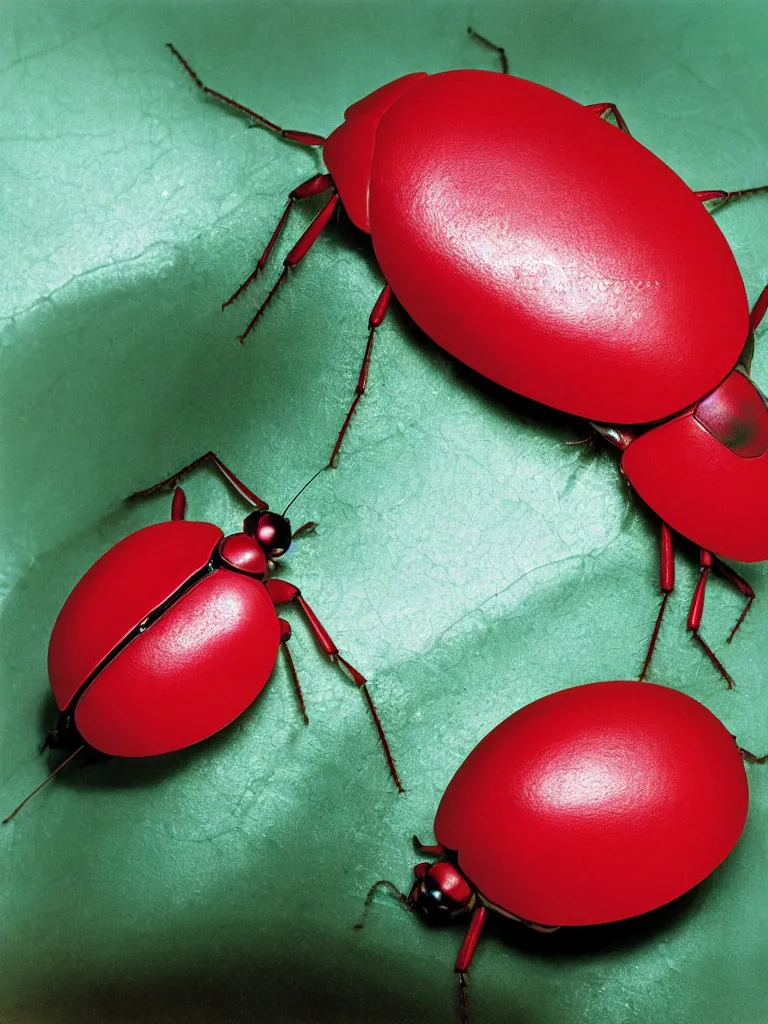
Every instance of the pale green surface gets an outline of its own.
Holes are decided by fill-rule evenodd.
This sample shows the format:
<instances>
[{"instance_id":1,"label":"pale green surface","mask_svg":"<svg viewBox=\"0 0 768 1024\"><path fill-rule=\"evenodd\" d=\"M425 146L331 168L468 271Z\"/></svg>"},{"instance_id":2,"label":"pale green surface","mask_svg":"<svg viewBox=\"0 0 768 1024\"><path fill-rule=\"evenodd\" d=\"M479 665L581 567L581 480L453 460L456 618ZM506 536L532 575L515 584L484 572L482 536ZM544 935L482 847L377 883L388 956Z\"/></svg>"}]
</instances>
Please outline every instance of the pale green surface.
<instances>
[{"instance_id":1,"label":"pale green surface","mask_svg":"<svg viewBox=\"0 0 768 1024\"><path fill-rule=\"evenodd\" d=\"M406 887L414 860L409 835L428 838L437 801L456 766L491 726L529 700L568 684L637 674L658 603L656 525L619 486L615 460L566 445L581 427L499 394L451 362L396 310L378 338L370 385L337 474L321 477L295 508L295 521L317 518L321 529L291 552L284 574L299 583L349 658L368 675L409 793L395 795L361 699L320 656L294 616L294 651L306 692L312 726L302 726L282 667L253 710L222 736L192 752L148 763L113 762L63 777L0 834L0 1020L10 1022L457 1021L453 967L462 929L432 932L381 896L364 932L352 931L370 881L385 876ZM587 102L616 100L634 133L697 188L742 187L768 181L768 12L763 5L381 4L81 3L6 4L0 33L1 321L2 550L0 799L8 810L42 775L34 751L50 708L44 663L50 626L74 581L103 550L134 528L167 515L167 499L127 508L120 499L212 447L278 508L326 458L356 379L369 310L382 283L363 237L345 229L324 236L243 350L235 340L269 282L222 316L217 307L249 270L279 215L286 193L318 167L315 160L202 99L162 47L170 38L209 82L290 127L328 133L351 101L406 71L494 65L464 34L467 22L506 45L513 71ZM765 1024L766 1014L768 772L750 767L753 813L738 853L691 900L646 922L541 941L509 928L486 936L471 972L473 1023L558 1024ZM696 565L683 556L652 676L705 701L752 750L768 748L765 569L747 570L762 596L733 647L723 644L741 604L719 581L712 586L704 629L738 681L730 694L683 632ZM768 276L768 201L757 197L719 214L754 299ZM244 511L211 475L202 472L188 484L191 514L235 529ZM768 385L766 336L753 364L756 381ZM288 235L295 239L312 210L303 208Z\"/></svg>"}]
</instances>

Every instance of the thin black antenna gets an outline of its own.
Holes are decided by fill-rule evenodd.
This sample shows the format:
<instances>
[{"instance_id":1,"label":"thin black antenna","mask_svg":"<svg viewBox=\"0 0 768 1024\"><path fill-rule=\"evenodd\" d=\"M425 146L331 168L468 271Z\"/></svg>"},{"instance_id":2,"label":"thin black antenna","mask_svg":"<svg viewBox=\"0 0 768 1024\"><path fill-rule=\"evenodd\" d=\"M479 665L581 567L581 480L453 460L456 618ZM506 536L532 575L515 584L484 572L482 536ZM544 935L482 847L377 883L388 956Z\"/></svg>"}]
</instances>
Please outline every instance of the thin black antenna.
<instances>
[{"instance_id":1,"label":"thin black antenna","mask_svg":"<svg viewBox=\"0 0 768 1024\"><path fill-rule=\"evenodd\" d=\"M61 771L77 757L85 748L85 744L82 744L62 762L10 813L2 822L3 825L8 824L26 804L34 796Z\"/></svg>"},{"instance_id":2,"label":"thin black antenna","mask_svg":"<svg viewBox=\"0 0 768 1024\"><path fill-rule=\"evenodd\" d=\"M294 496L283 511L281 516L285 517L286 513L297 499L303 492L328 466L323 466L304 484Z\"/></svg>"}]
</instances>

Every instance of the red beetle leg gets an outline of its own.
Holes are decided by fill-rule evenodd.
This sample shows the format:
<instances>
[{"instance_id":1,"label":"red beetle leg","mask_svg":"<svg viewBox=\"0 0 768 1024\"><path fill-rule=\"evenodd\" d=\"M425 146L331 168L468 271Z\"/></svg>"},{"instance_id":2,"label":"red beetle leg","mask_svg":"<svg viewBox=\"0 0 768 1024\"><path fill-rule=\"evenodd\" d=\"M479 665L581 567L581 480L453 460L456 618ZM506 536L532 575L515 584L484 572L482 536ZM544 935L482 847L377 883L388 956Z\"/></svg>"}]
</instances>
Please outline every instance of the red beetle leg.
<instances>
[{"instance_id":1,"label":"red beetle leg","mask_svg":"<svg viewBox=\"0 0 768 1024\"><path fill-rule=\"evenodd\" d=\"M170 42L167 46L198 87L206 94L248 115L261 125L278 133L283 137L300 144L313 147L322 145L325 141L325 137L309 133L284 129L247 107L221 93L206 87L189 64L174 46Z\"/></svg>"},{"instance_id":2,"label":"red beetle leg","mask_svg":"<svg viewBox=\"0 0 768 1024\"><path fill-rule=\"evenodd\" d=\"M431 845L422 844L418 837L414 835L413 838L413 845L417 852L429 856L442 857L445 853L445 849L441 844Z\"/></svg>"},{"instance_id":3,"label":"red beetle leg","mask_svg":"<svg viewBox=\"0 0 768 1024\"><path fill-rule=\"evenodd\" d=\"M157 491L174 487L178 481L200 465L209 460L224 478L241 497L256 508L266 510L269 506L243 483L218 457L213 451L209 451L166 479L148 488L135 492L129 496L128 500L147 496Z\"/></svg>"},{"instance_id":4,"label":"red beetle leg","mask_svg":"<svg viewBox=\"0 0 768 1024\"><path fill-rule=\"evenodd\" d=\"M297 587L284 580L271 579L266 582L267 591L275 604L287 603L296 599L305 616L309 626L320 646L331 661L338 663L345 669L354 682L362 691L374 721L385 755L389 769L398 791L404 792L378 713L367 686L367 680L359 671L340 655L338 648L313 610L306 601Z\"/></svg>"},{"instance_id":5,"label":"red beetle leg","mask_svg":"<svg viewBox=\"0 0 768 1024\"><path fill-rule=\"evenodd\" d=\"M362 397L366 390L375 333L385 318L391 296L391 290L389 285L385 285L377 300L369 317L368 327L369 331L367 343L355 391L355 396L346 415L328 463L328 468L335 468L340 450L353 416Z\"/></svg>"},{"instance_id":6,"label":"red beetle leg","mask_svg":"<svg viewBox=\"0 0 768 1024\"><path fill-rule=\"evenodd\" d=\"M670 593L674 590L675 577L674 556L672 533L668 525L662 521L661 528L660 588L662 592L662 600L646 655L642 670L639 676L639 681L644 681L652 658Z\"/></svg>"},{"instance_id":7,"label":"red beetle leg","mask_svg":"<svg viewBox=\"0 0 768 1024\"><path fill-rule=\"evenodd\" d=\"M612 114L616 122L617 127L623 132L631 137L631 133L629 130L625 120L621 114L616 104L612 102L603 102L601 103L587 104L585 108L592 111L602 118L608 113Z\"/></svg>"},{"instance_id":8,"label":"red beetle leg","mask_svg":"<svg viewBox=\"0 0 768 1024\"><path fill-rule=\"evenodd\" d=\"M173 496L171 510L171 521L179 521L184 520L186 508L186 497L182 487L176 487Z\"/></svg>"},{"instance_id":9,"label":"red beetle leg","mask_svg":"<svg viewBox=\"0 0 768 1024\"><path fill-rule=\"evenodd\" d=\"M486 915L486 908L480 904L474 911L455 964L455 971L459 973L460 1001L463 1024L468 1024L469 1019L468 1008L466 973L469 967L479 939Z\"/></svg>"},{"instance_id":10,"label":"red beetle leg","mask_svg":"<svg viewBox=\"0 0 768 1024\"><path fill-rule=\"evenodd\" d=\"M280 625L281 635L281 645L284 653L295 691L300 711L306 725L310 725L300 682L288 644L291 636L291 628L289 623L282 619L278 619Z\"/></svg>"},{"instance_id":11,"label":"red beetle leg","mask_svg":"<svg viewBox=\"0 0 768 1024\"><path fill-rule=\"evenodd\" d=\"M735 586L747 599L744 607L726 642L731 643L736 633L743 623L747 615L756 596L754 591L750 584L739 574L729 566L716 557L714 557L714 566L720 574Z\"/></svg>"},{"instance_id":12,"label":"red beetle leg","mask_svg":"<svg viewBox=\"0 0 768 1024\"><path fill-rule=\"evenodd\" d=\"M694 592L689 611L687 627L702 648L713 665L724 678L729 689L734 688L734 681L717 657L700 635L699 630L703 614L706 587L713 562L713 557L710 552L701 549L700 558L701 565L700 574Z\"/></svg>"},{"instance_id":13,"label":"red beetle leg","mask_svg":"<svg viewBox=\"0 0 768 1024\"><path fill-rule=\"evenodd\" d=\"M729 192L725 190L709 190L695 191L694 194L703 202L717 201L723 203L735 199L750 195L768 191L768 186L759 186L746 189Z\"/></svg>"},{"instance_id":14,"label":"red beetle leg","mask_svg":"<svg viewBox=\"0 0 768 1024\"><path fill-rule=\"evenodd\" d=\"M329 174L319 174L314 176L295 188L289 195L289 199L277 225L272 234L253 271L238 288L222 305L222 310L235 301L249 286L264 268L275 245L288 219L292 206L298 200L315 196L333 187L333 181Z\"/></svg>"},{"instance_id":15,"label":"red beetle leg","mask_svg":"<svg viewBox=\"0 0 768 1024\"><path fill-rule=\"evenodd\" d=\"M266 581L265 585L271 599L275 605L286 604L292 601L298 595L299 591L294 585L284 580L270 578Z\"/></svg>"},{"instance_id":16,"label":"red beetle leg","mask_svg":"<svg viewBox=\"0 0 768 1024\"><path fill-rule=\"evenodd\" d=\"M339 195L336 192L320 211L285 258L283 270L264 301L239 338L242 344L256 325L284 280L290 268L297 266L311 248L331 218L339 202Z\"/></svg>"},{"instance_id":17,"label":"red beetle leg","mask_svg":"<svg viewBox=\"0 0 768 1024\"><path fill-rule=\"evenodd\" d=\"M345 669L355 685L362 691L374 721L392 779L399 793L405 792L394 762L374 700L368 687L368 680L359 672L339 653L339 649L332 639L328 631L304 599L299 592L297 598L302 610L306 616L309 627L317 640L333 662L337 662Z\"/></svg>"},{"instance_id":18,"label":"red beetle leg","mask_svg":"<svg viewBox=\"0 0 768 1024\"><path fill-rule=\"evenodd\" d=\"M464 973L468 970L479 939L486 915L486 908L481 904L474 911L456 961L455 968L457 972Z\"/></svg>"},{"instance_id":19,"label":"red beetle leg","mask_svg":"<svg viewBox=\"0 0 768 1024\"><path fill-rule=\"evenodd\" d=\"M768 310L768 284L763 289L754 306L750 314L750 327L752 331L756 330Z\"/></svg>"},{"instance_id":20,"label":"red beetle leg","mask_svg":"<svg viewBox=\"0 0 768 1024\"><path fill-rule=\"evenodd\" d=\"M312 521L308 521L293 531L291 539L295 540L307 534L314 534L316 531L317 523Z\"/></svg>"},{"instance_id":21,"label":"red beetle leg","mask_svg":"<svg viewBox=\"0 0 768 1024\"><path fill-rule=\"evenodd\" d=\"M496 52L500 59L502 71L504 75L509 75L509 68L508 59L504 48L494 43L485 37L476 32L470 26L467 30L470 37L479 42L483 45Z\"/></svg>"},{"instance_id":22,"label":"red beetle leg","mask_svg":"<svg viewBox=\"0 0 768 1024\"><path fill-rule=\"evenodd\" d=\"M703 612L706 587L712 564L712 557L710 553L702 549L700 553L700 574L694 592L689 612L687 627L690 631L696 632L700 628Z\"/></svg>"}]
</instances>

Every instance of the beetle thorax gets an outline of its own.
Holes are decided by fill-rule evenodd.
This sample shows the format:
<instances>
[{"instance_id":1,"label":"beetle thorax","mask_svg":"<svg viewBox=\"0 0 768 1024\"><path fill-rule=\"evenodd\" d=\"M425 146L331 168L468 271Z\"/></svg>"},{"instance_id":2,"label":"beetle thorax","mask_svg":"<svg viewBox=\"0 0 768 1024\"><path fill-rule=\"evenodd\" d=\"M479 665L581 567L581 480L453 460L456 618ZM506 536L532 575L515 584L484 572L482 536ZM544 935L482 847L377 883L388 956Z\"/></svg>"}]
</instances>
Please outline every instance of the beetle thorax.
<instances>
[{"instance_id":1,"label":"beetle thorax","mask_svg":"<svg viewBox=\"0 0 768 1024\"><path fill-rule=\"evenodd\" d=\"M260 578L265 576L267 572L267 562L265 553L256 539L244 533L238 533L223 538L219 546L218 553L221 560L228 567Z\"/></svg>"},{"instance_id":2,"label":"beetle thorax","mask_svg":"<svg viewBox=\"0 0 768 1024\"><path fill-rule=\"evenodd\" d=\"M713 391L699 402L694 413L694 418L714 437L736 454L746 458L755 458L763 455L768 448L768 409L761 394L746 374L737 369L733 372Z\"/></svg>"},{"instance_id":3,"label":"beetle thorax","mask_svg":"<svg viewBox=\"0 0 768 1024\"><path fill-rule=\"evenodd\" d=\"M369 195L376 134L380 120L393 103L419 80L425 77L425 73L415 73L400 78L381 87L348 108L345 112L345 120L327 139L323 152L325 163L337 189L346 213L355 226L366 232L370 233L369 210Z\"/></svg>"}]
</instances>

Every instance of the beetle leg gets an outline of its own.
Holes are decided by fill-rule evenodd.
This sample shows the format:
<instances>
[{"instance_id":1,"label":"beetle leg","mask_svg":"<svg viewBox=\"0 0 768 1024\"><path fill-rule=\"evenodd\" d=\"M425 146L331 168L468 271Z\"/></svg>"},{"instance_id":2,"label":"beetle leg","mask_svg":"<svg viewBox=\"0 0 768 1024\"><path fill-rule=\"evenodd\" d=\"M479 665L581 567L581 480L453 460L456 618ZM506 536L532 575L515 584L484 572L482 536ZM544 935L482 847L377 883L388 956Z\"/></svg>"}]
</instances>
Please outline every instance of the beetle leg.
<instances>
[{"instance_id":1,"label":"beetle leg","mask_svg":"<svg viewBox=\"0 0 768 1024\"><path fill-rule=\"evenodd\" d=\"M333 187L333 182L329 174L319 174L314 176L295 188L289 195L287 204L272 234L253 271L229 298L222 305L222 311L237 299L250 285L264 268L275 245L288 219L291 209L296 201L318 195Z\"/></svg>"},{"instance_id":2,"label":"beetle leg","mask_svg":"<svg viewBox=\"0 0 768 1024\"><path fill-rule=\"evenodd\" d=\"M171 510L171 521L181 521L185 519L186 501L185 493L181 487L176 487L173 496Z\"/></svg>"},{"instance_id":3,"label":"beetle leg","mask_svg":"<svg viewBox=\"0 0 768 1024\"><path fill-rule=\"evenodd\" d=\"M283 261L283 269L276 282L259 308L239 338L241 345L256 325L280 287L290 268L297 266L311 248L331 218L339 202L339 195L335 193L323 207L290 251Z\"/></svg>"},{"instance_id":4,"label":"beetle leg","mask_svg":"<svg viewBox=\"0 0 768 1024\"><path fill-rule=\"evenodd\" d=\"M466 973L469 967L479 939L486 915L486 908L481 904L474 911L455 964L455 971L459 974L460 1000L463 1024L469 1024Z\"/></svg>"},{"instance_id":5,"label":"beetle leg","mask_svg":"<svg viewBox=\"0 0 768 1024\"><path fill-rule=\"evenodd\" d=\"M751 311L750 316L750 327L752 331L757 329L768 310L768 286L766 284Z\"/></svg>"},{"instance_id":6,"label":"beetle leg","mask_svg":"<svg viewBox=\"0 0 768 1024\"><path fill-rule=\"evenodd\" d=\"M414 835L412 839L415 850L423 855L441 857L445 855L445 849L441 844L431 845L425 845Z\"/></svg>"},{"instance_id":7,"label":"beetle leg","mask_svg":"<svg viewBox=\"0 0 768 1024\"><path fill-rule=\"evenodd\" d=\"M481 903L473 912L468 929L466 933L455 964L455 970L460 973L466 973L469 967L477 945L486 916L486 908Z\"/></svg>"},{"instance_id":8,"label":"beetle leg","mask_svg":"<svg viewBox=\"0 0 768 1024\"><path fill-rule=\"evenodd\" d=\"M504 48L494 43L487 38L478 33L469 26L467 30L469 36L483 45L496 52L500 59L503 75L509 75L509 68L508 59Z\"/></svg>"},{"instance_id":9,"label":"beetle leg","mask_svg":"<svg viewBox=\"0 0 768 1024\"><path fill-rule=\"evenodd\" d=\"M747 615L756 596L754 591L750 584L738 573L725 563L715 556L713 564L716 569L742 594L746 597L745 605L740 615L727 640L727 643L731 643L736 633L743 623Z\"/></svg>"},{"instance_id":10,"label":"beetle leg","mask_svg":"<svg viewBox=\"0 0 768 1024\"><path fill-rule=\"evenodd\" d=\"M310 725L300 682L288 644L291 636L291 628L289 623L282 619L278 619L281 631L281 644L293 683L300 711L306 725Z\"/></svg>"},{"instance_id":11,"label":"beetle leg","mask_svg":"<svg viewBox=\"0 0 768 1024\"><path fill-rule=\"evenodd\" d=\"M694 592L689 612L687 627L695 639L703 649L711 662L725 680L729 689L734 688L734 681L717 657L700 635L699 631L703 613L706 586L713 563L713 557L711 553L701 548L700 553L700 574Z\"/></svg>"},{"instance_id":12,"label":"beetle leg","mask_svg":"<svg viewBox=\"0 0 768 1024\"><path fill-rule=\"evenodd\" d=\"M325 141L325 137L311 133L292 130L285 130L275 123L270 121L254 111L231 98L206 86L197 75L188 62L172 44L168 43L166 45L182 66L196 85L206 94L246 114L260 125L278 133L284 138L311 147L322 146Z\"/></svg>"},{"instance_id":13,"label":"beetle leg","mask_svg":"<svg viewBox=\"0 0 768 1024\"><path fill-rule=\"evenodd\" d=\"M660 586L662 593L662 600L639 680L644 682L652 658L670 593L674 590L675 578L674 553L671 529L663 521L661 525L660 570Z\"/></svg>"},{"instance_id":14,"label":"beetle leg","mask_svg":"<svg viewBox=\"0 0 768 1024\"><path fill-rule=\"evenodd\" d=\"M321 648L332 662L340 664L363 693L382 745L391 775L398 790L404 792L377 710L368 689L366 678L345 659L341 656L337 646L311 607L306 601L297 587L287 581L281 580L268 580L266 584L268 593L275 604L284 604L296 600L304 614L310 628Z\"/></svg>"},{"instance_id":15,"label":"beetle leg","mask_svg":"<svg viewBox=\"0 0 768 1024\"><path fill-rule=\"evenodd\" d=\"M737 749L743 760L748 763L762 765L768 763L768 754L759 756L754 754L737 744ZM733 740L736 740L735 735Z\"/></svg>"},{"instance_id":16,"label":"beetle leg","mask_svg":"<svg viewBox=\"0 0 768 1024\"><path fill-rule=\"evenodd\" d=\"M615 103L611 102L592 103L585 105L585 109L592 111L602 118L609 113L613 115L617 127L623 132L631 137L631 133L628 128L626 122Z\"/></svg>"},{"instance_id":17,"label":"beetle leg","mask_svg":"<svg viewBox=\"0 0 768 1024\"><path fill-rule=\"evenodd\" d=\"M316 532L317 523L312 521L308 521L293 531L291 539L293 541L307 534L315 534Z\"/></svg>"},{"instance_id":18,"label":"beetle leg","mask_svg":"<svg viewBox=\"0 0 768 1024\"><path fill-rule=\"evenodd\" d=\"M355 395L345 418L338 436L328 464L328 468L336 468L339 452L353 416L362 397L366 390L375 333L385 318L391 296L391 290L389 285L385 285L376 302L370 315L368 324L369 332L368 339L355 391Z\"/></svg>"},{"instance_id":19,"label":"beetle leg","mask_svg":"<svg viewBox=\"0 0 768 1024\"><path fill-rule=\"evenodd\" d=\"M385 755L390 772L398 791L405 792L400 779L376 708L367 685L367 679L344 658L340 654L338 648L312 609L299 592L296 597L299 604L306 617L312 631L323 649L330 659L340 664L347 672L355 683L362 691L374 721Z\"/></svg>"},{"instance_id":20,"label":"beetle leg","mask_svg":"<svg viewBox=\"0 0 768 1024\"><path fill-rule=\"evenodd\" d=\"M209 451L164 480L148 488L132 493L127 500L131 500L149 495L155 492L173 487L185 476L200 465L208 461L212 462L215 468L238 494L242 498L256 508L266 510L269 506L245 485L218 457L213 451Z\"/></svg>"},{"instance_id":21,"label":"beetle leg","mask_svg":"<svg viewBox=\"0 0 768 1024\"><path fill-rule=\"evenodd\" d=\"M768 191L768 186L759 186L746 189L729 192L721 189L695 191L694 193L701 202L706 202L715 201L721 203L740 198L750 195Z\"/></svg>"}]
</instances>

